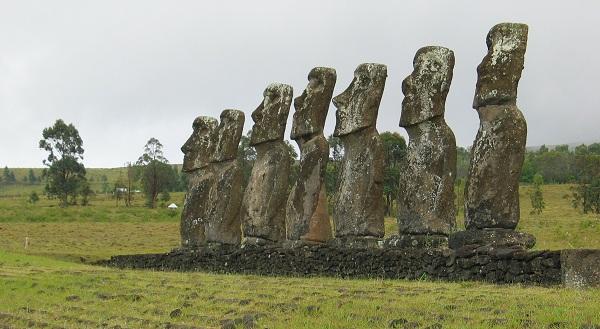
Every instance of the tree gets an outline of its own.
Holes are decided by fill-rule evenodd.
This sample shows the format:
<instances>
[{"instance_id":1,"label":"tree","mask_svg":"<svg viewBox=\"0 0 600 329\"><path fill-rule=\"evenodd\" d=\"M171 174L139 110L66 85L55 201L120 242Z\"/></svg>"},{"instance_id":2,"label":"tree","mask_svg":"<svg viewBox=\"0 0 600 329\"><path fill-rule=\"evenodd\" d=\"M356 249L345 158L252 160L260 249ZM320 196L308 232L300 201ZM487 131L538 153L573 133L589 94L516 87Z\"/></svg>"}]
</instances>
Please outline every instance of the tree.
<instances>
[{"instance_id":1,"label":"tree","mask_svg":"<svg viewBox=\"0 0 600 329\"><path fill-rule=\"evenodd\" d=\"M110 184L108 183L108 179L106 175L104 173L100 178L101 183L102 187L102 193L104 193L106 194L110 192Z\"/></svg>"},{"instance_id":2,"label":"tree","mask_svg":"<svg viewBox=\"0 0 600 329\"><path fill-rule=\"evenodd\" d=\"M38 194L34 191L30 193L28 200L29 203L34 204L38 202L39 201L39 197Z\"/></svg>"},{"instance_id":3,"label":"tree","mask_svg":"<svg viewBox=\"0 0 600 329\"><path fill-rule=\"evenodd\" d=\"M457 217L460 213L461 208L462 209L464 214L464 194L465 182L466 178L464 177L459 178L457 177L455 181L455 187L454 185L455 195L455 209Z\"/></svg>"},{"instance_id":4,"label":"tree","mask_svg":"<svg viewBox=\"0 0 600 329\"><path fill-rule=\"evenodd\" d=\"M144 152L139 158L136 164L141 167L141 177L142 187L146 196L146 206L150 208L155 208L158 195L162 192L171 188L176 180L173 176L173 171L168 163L168 160L164 157L162 149L163 145L155 138L150 138L144 148Z\"/></svg>"},{"instance_id":5,"label":"tree","mask_svg":"<svg viewBox=\"0 0 600 329\"><path fill-rule=\"evenodd\" d=\"M403 137L399 134L395 132L384 132L380 134L384 150L384 181L385 213L386 217L392 215L393 206L399 192L400 164L406 155L407 149L406 143Z\"/></svg>"},{"instance_id":6,"label":"tree","mask_svg":"<svg viewBox=\"0 0 600 329\"><path fill-rule=\"evenodd\" d=\"M343 145L340 138L331 135L326 138L330 149L329 160L327 164L325 175L325 180L328 202L330 209L333 203L332 199L337 192L339 185L339 172L344 152Z\"/></svg>"},{"instance_id":7,"label":"tree","mask_svg":"<svg viewBox=\"0 0 600 329\"><path fill-rule=\"evenodd\" d=\"M31 184L36 184L37 180L38 180L34 173L33 169L29 169L29 170L28 174L27 179L30 185Z\"/></svg>"},{"instance_id":8,"label":"tree","mask_svg":"<svg viewBox=\"0 0 600 329\"><path fill-rule=\"evenodd\" d=\"M285 143L288 150L288 152L290 159L290 172L288 182L288 191L289 193L296 182L299 174L300 168L299 162L298 159L298 154L296 151L295 147L287 140L285 140Z\"/></svg>"},{"instance_id":9,"label":"tree","mask_svg":"<svg viewBox=\"0 0 600 329\"><path fill-rule=\"evenodd\" d=\"M4 167L3 176L3 180L5 184L15 184L16 182L16 178L14 174L14 172L10 171L8 167L6 166Z\"/></svg>"},{"instance_id":10,"label":"tree","mask_svg":"<svg viewBox=\"0 0 600 329\"><path fill-rule=\"evenodd\" d=\"M75 204L77 195L80 191L79 187L86 180L85 176L86 172L84 165L80 162L83 158L84 150L82 146L83 143L78 131L72 124L67 124L59 118L52 127L45 128L42 133L43 138L39 142L39 147L49 152L47 159L43 160L43 164L49 167L45 172L46 182L45 191L48 196L58 198L60 206L65 207L71 204Z\"/></svg>"},{"instance_id":11,"label":"tree","mask_svg":"<svg viewBox=\"0 0 600 329\"><path fill-rule=\"evenodd\" d=\"M166 190L160 193L160 202L161 200L164 204L165 203L171 199L170 193Z\"/></svg>"},{"instance_id":12,"label":"tree","mask_svg":"<svg viewBox=\"0 0 600 329\"><path fill-rule=\"evenodd\" d=\"M531 213L532 215L536 214L538 215L542 213L545 206L542 189L543 181L543 176L538 173L533 176L532 190L530 192L530 199L532 207Z\"/></svg>"},{"instance_id":13,"label":"tree","mask_svg":"<svg viewBox=\"0 0 600 329\"><path fill-rule=\"evenodd\" d=\"M463 179L467 177L470 163L470 153L469 149L462 147L457 147L457 169L456 178L459 179L463 178Z\"/></svg>"},{"instance_id":14,"label":"tree","mask_svg":"<svg viewBox=\"0 0 600 329\"><path fill-rule=\"evenodd\" d=\"M243 175L243 187L245 188L248 183L256 156L256 152L254 148L250 146L251 131L247 131L246 135L241 136L240 143L238 147L238 160L242 169Z\"/></svg>"},{"instance_id":15,"label":"tree","mask_svg":"<svg viewBox=\"0 0 600 329\"><path fill-rule=\"evenodd\" d=\"M90 186L89 182L86 180L84 180L80 183L79 188L79 194L81 197L81 205L85 206L89 205L89 199L94 193Z\"/></svg>"},{"instance_id":16,"label":"tree","mask_svg":"<svg viewBox=\"0 0 600 329\"><path fill-rule=\"evenodd\" d=\"M572 204L574 208L580 208L585 213L592 212L600 215L600 155L591 154L576 156L575 165L578 171L579 183L575 186L571 188L572 192L571 197Z\"/></svg>"}]
</instances>

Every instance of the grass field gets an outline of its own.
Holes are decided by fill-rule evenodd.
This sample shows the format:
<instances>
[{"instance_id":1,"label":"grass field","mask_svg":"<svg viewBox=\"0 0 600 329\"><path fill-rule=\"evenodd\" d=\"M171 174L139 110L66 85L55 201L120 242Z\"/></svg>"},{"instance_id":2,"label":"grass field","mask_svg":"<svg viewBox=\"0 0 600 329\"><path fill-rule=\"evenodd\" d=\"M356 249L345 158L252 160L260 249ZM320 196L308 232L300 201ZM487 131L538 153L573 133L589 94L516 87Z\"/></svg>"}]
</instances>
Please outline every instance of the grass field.
<instances>
[{"instance_id":1,"label":"grass field","mask_svg":"<svg viewBox=\"0 0 600 329\"><path fill-rule=\"evenodd\" d=\"M114 270L91 266L86 263L116 254L163 252L178 246L179 212L166 209L148 209L141 207L142 199L138 197L135 208L115 207L115 200L105 195L97 195L90 206L62 209L56 206L56 200L43 199L35 205L28 204L23 196L0 192L0 328L223 328L444 328L481 328L496 327L519 328L600 328L600 289L576 290L554 287L497 286L472 282L456 283L392 280L349 280L330 278L294 278ZM600 219L596 216L577 213L563 196L569 192L566 185L551 185L543 187L547 210L540 216L529 215L528 187L522 187L522 218L519 229L537 235L537 249L600 248ZM386 219L387 234L395 233L396 227L393 219ZM180 205L184 194L173 193L172 201Z\"/></svg>"}]
</instances>

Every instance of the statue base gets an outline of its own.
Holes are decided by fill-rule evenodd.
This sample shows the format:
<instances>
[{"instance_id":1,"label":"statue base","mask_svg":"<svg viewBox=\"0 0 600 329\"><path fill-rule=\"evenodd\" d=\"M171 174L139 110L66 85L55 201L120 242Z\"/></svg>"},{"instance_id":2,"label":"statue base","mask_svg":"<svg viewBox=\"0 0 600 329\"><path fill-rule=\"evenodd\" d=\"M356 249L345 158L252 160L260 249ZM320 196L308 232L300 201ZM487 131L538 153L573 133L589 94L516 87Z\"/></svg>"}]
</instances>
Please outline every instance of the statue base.
<instances>
[{"instance_id":1,"label":"statue base","mask_svg":"<svg viewBox=\"0 0 600 329\"><path fill-rule=\"evenodd\" d=\"M241 242L241 247L243 248L246 246L264 246L277 244L275 242L265 239L257 237L244 237Z\"/></svg>"},{"instance_id":2,"label":"statue base","mask_svg":"<svg viewBox=\"0 0 600 329\"><path fill-rule=\"evenodd\" d=\"M519 232L511 229L493 228L487 229L477 229L460 231L450 235L448 243L451 249L458 249L465 246L482 246L498 248L505 248L528 249L532 248L535 244L536 240L533 235L523 232Z\"/></svg>"},{"instance_id":3,"label":"statue base","mask_svg":"<svg viewBox=\"0 0 600 329\"><path fill-rule=\"evenodd\" d=\"M305 240L286 240L281 244L283 248L299 248L307 246L314 246L323 245L327 243L325 242L315 241Z\"/></svg>"},{"instance_id":4,"label":"statue base","mask_svg":"<svg viewBox=\"0 0 600 329\"><path fill-rule=\"evenodd\" d=\"M426 248L448 248L448 237L444 235L422 234L403 234L399 235L395 235L385 240L385 248L396 248L400 249L411 248L417 248L421 249Z\"/></svg>"},{"instance_id":5,"label":"statue base","mask_svg":"<svg viewBox=\"0 0 600 329\"><path fill-rule=\"evenodd\" d=\"M337 237L327 243L328 244L334 247L342 248L357 249L382 249L384 245L383 241L380 237L367 236L363 236L359 237L355 236L346 236L344 237Z\"/></svg>"}]
</instances>

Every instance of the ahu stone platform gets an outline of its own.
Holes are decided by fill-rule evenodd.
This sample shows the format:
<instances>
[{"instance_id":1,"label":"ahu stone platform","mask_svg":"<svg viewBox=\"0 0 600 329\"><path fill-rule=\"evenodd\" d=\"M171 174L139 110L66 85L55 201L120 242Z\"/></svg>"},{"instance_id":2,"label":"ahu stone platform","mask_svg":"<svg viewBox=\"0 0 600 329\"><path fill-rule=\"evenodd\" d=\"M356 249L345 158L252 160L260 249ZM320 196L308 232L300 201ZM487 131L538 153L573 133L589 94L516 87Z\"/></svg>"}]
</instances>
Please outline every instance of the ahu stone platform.
<instances>
[{"instance_id":1,"label":"ahu stone platform","mask_svg":"<svg viewBox=\"0 0 600 329\"><path fill-rule=\"evenodd\" d=\"M114 256L110 259L99 262L99 265L121 268L144 269L171 271L195 271L233 274L249 274L279 276L320 276L350 278L425 279L448 281L481 281L499 284L510 283L518 283L540 285L558 285L563 284L569 287L599 286L600 282L599 264L600 260L600 250L579 250L529 251L518 249L469 246L456 250L448 249L397 249L391 248L369 249L358 249L340 248L329 244L287 248L275 245L267 246L248 245L243 248L231 246L208 247L191 250L176 250L163 254L151 254Z\"/></svg>"}]
</instances>

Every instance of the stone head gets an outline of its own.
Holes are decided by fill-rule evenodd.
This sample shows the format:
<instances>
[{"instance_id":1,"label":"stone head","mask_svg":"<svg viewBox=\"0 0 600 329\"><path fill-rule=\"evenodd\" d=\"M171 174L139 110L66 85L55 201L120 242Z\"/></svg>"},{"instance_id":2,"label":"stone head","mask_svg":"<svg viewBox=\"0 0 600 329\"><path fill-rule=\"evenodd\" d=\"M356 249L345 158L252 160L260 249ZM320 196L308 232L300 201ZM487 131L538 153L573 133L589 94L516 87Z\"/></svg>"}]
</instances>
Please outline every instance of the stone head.
<instances>
[{"instance_id":1,"label":"stone head","mask_svg":"<svg viewBox=\"0 0 600 329\"><path fill-rule=\"evenodd\" d=\"M291 139L296 140L303 137L320 133L323 131L326 118L337 78L335 68L317 67L311 70L308 76L309 83L303 93L298 97L294 99L294 105L295 111L293 117L293 122L291 134Z\"/></svg>"},{"instance_id":2,"label":"stone head","mask_svg":"<svg viewBox=\"0 0 600 329\"><path fill-rule=\"evenodd\" d=\"M477 68L478 77L473 105L475 109L485 106L492 105L516 105L517 91L518 84L524 65L524 57L527 45L528 27L526 24L513 23L502 23L494 26L489 32L486 40L488 51L480 64Z\"/></svg>"},{"instance_id":3,"label":"stone head","mask_svg":"<svg viewBox=\"0 0 600 329\"><path fill-rule=\"evenodd\" d=\"M288 85L279 83L271 83L265 90L263 94L264 98L260 105L252 114L252 118L255 123L252 129L250 141L250 145L254 146L266 142L278 140L283 140L285 128L293 93L292 87Z\"/></svg>"},{"instance_id":4,"label":"stone head","mask_svg":"<svg viewBox=\"0 0 600 329\"><path fill-rule=\"evenodd\" d=\"M218 126L218 122L215 118L204 116L198 116L193 123L193 132L192 134L181 148L181 150L184 154L184 158L183 162L182 171L187 172L191 172L206 167L213 152L213 145L212 141L213 135Z\"/></svg>"},{"instance_id":5,"label":"stone head","mask_svg":"<svg viewBox=\"0 0 600 329\"><path fill-rule=\"evenodd\" d=\"M242 111L230 109L222 111L220 118L220 123L213 136L214 149L209 162L221 162L237 159L238 148L242 133L245 119L245 115Z\"/></svg>"},{"instance_id":6,"label":"stone head","mask_svg":"<svg viewBox=\"0 0 600 329\"><path fill-rule=\"evenodd\" d=\"M354 73L354 77L350 85L345 91L333 98L333 103L337 109L336 114L336 124L334 132L334 136L341 136L349 134L371 126L375 126L382 95L384 90L387 73L387 68L384 64L366 63L358 66Z\"/></svg>"},{"instance_id":7,"label":"stone head","mask_svg":"<svg viewBox=\"0 0 600 329\"><path fill-rule=\"evenodd\" d=\"M428 46L418 50L414 58L413 63L414 70L409 76L405 78L402 84L402 91L405 96L402 103L402 111L400 121L400 127L406 127L426 121L436 117L444 115L446 98L450 88L455 60L453 51L447 48L434 46Z\"/></svg>"}]
</instances>

